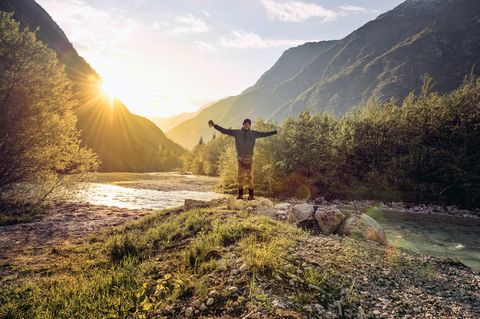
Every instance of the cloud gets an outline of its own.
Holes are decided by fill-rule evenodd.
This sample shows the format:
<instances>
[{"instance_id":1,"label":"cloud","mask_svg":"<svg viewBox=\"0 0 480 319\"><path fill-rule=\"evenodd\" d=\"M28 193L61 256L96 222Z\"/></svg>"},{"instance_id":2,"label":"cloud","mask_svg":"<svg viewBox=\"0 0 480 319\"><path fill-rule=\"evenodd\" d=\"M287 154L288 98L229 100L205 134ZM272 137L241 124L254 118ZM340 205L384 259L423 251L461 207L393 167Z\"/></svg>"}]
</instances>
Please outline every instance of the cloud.
<instances>
[{"instance_id":1,"label":"cloud","mask_svg":"<svg viewBox=\"0 0 480 319\"><path fill-rule=\"evenodd\" d=\"M328 21L335 20L339 14L334 11L327 9L319 5L312 3L308 3L300 1L286 1L264 0L260 0L267 11L268 15L271 20L278 20L288 22L301 22L313 18L320 18L324 21Z\"/></svg>"},{"instance_id":2,"label":"cloud","mask_svg":"<svg viewBox=\"0 0 480 319\"><path fill-rule=\"evenodd\" d=\"M118 52L122 51L121 44L128 40L131 34L137 30L140 26L135 20L128 18L123 11L114 9L107 11L94 8L86 3L84 0L37 0L39 4L48 11L65 32L76 47L89 56L94 55L107 55L112 52Z\"/></svg>"},{"instance_id":3,"label":"cloud","mask_svg":"<svg viewBox=\"0 0 480 319\"><path fill-rule=\"evenodd\" d=\"M224 47L231 48L243 49L250 48L263 48L283 46L294 46L302 44L309 41L303 40L277 39L264 39L259 35L255 33L249 32L242 30L237 30L228 35L223 36L219 39L218 44Z\"/></svg>"},{"instance_id":4,"label":"cloud","mask_svg":"<svg viewBox=\"0 0 480 319\"><path fill-rule=\"evenodd\" d=\"M196 50L204 52L211 52L216 51L216 46L213 44L203 41L194 41L193 46Z\"/></svg>"},{"instance_id":5,"label":"cloud","mask_svg":"<svg viewBox=\"0 0 480 319\"><path fill-rule=\"evenodd\" d=\"M175 26L171 32L173 34L197 34L209 32L210 28L204 20L197 18L191 14L184 16L177 16L174 20Z\"/></svg>"},{"instance_id":6,"label":"cloud","mask_svg":"<svg viewBox=\"0 0 480 319\"><path fill-rule=\"evenodd\" d=\"M344 15L352 13L352 14L365 13L378 13L381 11L377 10L373 10L358 6L350 5L343 5L339 7L341 9L341 13Z\"/></svg>"},{"instance_id":7,"label":"cloud","mask_svg":"<svg viewBox=\"0 0 480 319\"><path fill-rule=\"evenodd\" d=\"M362 7L350 5L343 5L339 7L344 11L349 12L356 12L354 13L361 12L367 12L367 9Z\"/></svg>"}]
</instances>

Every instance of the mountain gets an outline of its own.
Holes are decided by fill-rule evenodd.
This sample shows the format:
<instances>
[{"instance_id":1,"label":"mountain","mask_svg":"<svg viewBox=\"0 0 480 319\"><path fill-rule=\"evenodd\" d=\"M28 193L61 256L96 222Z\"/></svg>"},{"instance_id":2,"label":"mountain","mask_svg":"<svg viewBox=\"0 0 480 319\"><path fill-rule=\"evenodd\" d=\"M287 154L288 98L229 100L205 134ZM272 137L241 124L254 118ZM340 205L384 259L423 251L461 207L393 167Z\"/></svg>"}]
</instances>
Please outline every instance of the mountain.
<instances>
[{"instance_id":1,"label":"mountain","mask_svg":"<svg viewBox=\"0 0 480 319\"><path fill-rule=\"evenodd\" d=\"M80 104L76 111L78 118L77 126L82 131L82 143L95 151L102 162L99 170L108 171L147 171L170 170L180 165L179 156L185 152L183 148L169 139L165 135L156 125L146 118L132 114L122 102L116 99L112 101L106 97L100 92L101 78L89 64L79 55L62 30L42 7L33 0L1 0L0 5L0 11L14 12L14 19L31 30L37 30L37 38L45 43L56 52L59 59L65 66L66 73L73 83L76 94Z\"/></svg>"},{"instance_id":2,"label":"mountain","mask_svg":"<svg viewBox=\"0 0 480 319\"><path fill-rule=\"evenodd\" d=\"M467 74L479 74L480 54L480 0L408 0L395 8L377 17L341 40L310 43L286 50L277 62L252 86L237 96L219 102L204 110L196 116L167 132L167 136L184 146L191 147L202 136L207 140L210 136L206 132L207 120L211 119L227 127L238 127L245 117L255 118L261 117L275 121L279 121L290 115L295 115L310 106L313 111L325 111L340 115L374 95L382 101L393 97L401 100L410 92L421 88L425 74L432 75L435 84L434 89L443 93L448 92L460 85Z\"/></svg>"},{"instance_id":3,"label":"mountain","mask_svg":"<svg viewBox=\"0 0 480 319\"><path fill-rule=\"evenodd\" d=\"M155 118L151 119L161 130L166 132L171 129L183 122L188 120L194 117L198 114L204 109L212 105L218 101L216 101L205 104L196 111L192 112L183 112L179 114L164 118Z\"/></svg>"},{"instance_id":4,"label":"mountain","mask_svg":"<svg viewBox=\"0 0 480 319\"><path fill-rule=\"evenodd\" d=\"M184 121L171 130L166 133L169 138L186 148L191 149L196 145L202 136L204 141L211 139L215 131L207 125L209 119L223 118L222 116L230 112L230 107L235 101L237 97L229 97L216 103L200 112L198 115L191 119Z\"/></svg>"}]
</instances>

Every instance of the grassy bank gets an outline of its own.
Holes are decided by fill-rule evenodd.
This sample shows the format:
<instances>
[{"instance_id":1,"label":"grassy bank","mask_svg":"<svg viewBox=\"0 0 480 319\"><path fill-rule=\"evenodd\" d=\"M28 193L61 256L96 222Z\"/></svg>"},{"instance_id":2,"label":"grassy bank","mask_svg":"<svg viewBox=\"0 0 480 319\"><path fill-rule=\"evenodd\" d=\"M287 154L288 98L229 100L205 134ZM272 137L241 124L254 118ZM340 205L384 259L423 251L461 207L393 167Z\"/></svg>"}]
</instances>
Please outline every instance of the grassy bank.
<instances>
[{"instance_id":1,"label":"grassy bank","mask_svg":"<svg viewBox=\"0 0 480 319\"><path fill-rule=\"evenodd\" d=\"M415 316L420 311L446 315L474 314L480 307L475 295L473 275L468 269L426 258L412 255L373 243L337 237L322 237L312 236L296 227L261 216L227 210L223 207L184 211L168 211L158 212L121 227L112 229L100 235L93 235L87 245L52 249L61 257L54 265L45 265L34 272L24 269L0 282L0 318L163 318L202 317L235 318L245 316L252 318L300 318L349 317L363 312L375 316L379 303L395 298L402 302L399 307L396 303L386 310L398 313L401 306L403 316ZM422 289L425 301L448 288L451 295L444 295L439 308L423 308L422 299L405 297L405 293L414 296L415 289ZM446 273L456 277L450 284L446 280ZM461 280L461 286L455 280Z\"/></svg>"},{"instance_id":2,"label":"grassy bank","mask_svg":"<svg viewBox=\"0 0 480 319\"><path fill-rule=\"evenodd\" d=\"M24 223L33 221L48 214L48 205L40 204L22 204L16 203L0 202L0 226L11 225L20 223Z\"/></svg>"}]
</instances>

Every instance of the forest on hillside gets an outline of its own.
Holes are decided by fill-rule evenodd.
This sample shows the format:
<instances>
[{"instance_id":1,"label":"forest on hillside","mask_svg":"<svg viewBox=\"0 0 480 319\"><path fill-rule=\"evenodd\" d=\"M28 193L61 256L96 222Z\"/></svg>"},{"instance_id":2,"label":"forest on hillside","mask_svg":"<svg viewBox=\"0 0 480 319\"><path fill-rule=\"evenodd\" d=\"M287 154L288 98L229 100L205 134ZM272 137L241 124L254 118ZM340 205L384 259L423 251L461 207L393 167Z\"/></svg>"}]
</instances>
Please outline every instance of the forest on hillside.
<instances>
[{"instance_id":1,"label":"forest on hillside","mask_svg":"<svg viewBox=\"0 0 480 319\"><path fill-rule=\"evenodd\" d=\"M307 109L298 116L288 118L279 124L270 123L260 119L254 122L254 130L278 129L279 134L271 138L257 141L254 164L254 174L256 187L265 194L279 196L292 196L303 198L322 196L329 198L366 199L454 204L465 207L480 207L480 165L480 79L468 78L459 88L448 94L435 93L432 79L427 76L420 94L411 93L402 103L392 99L385 103L379 103L377 98L372 98L364 105L338 118L326 113L312 113ZM218 136L207 143L200 142L184 160L184 169L197 174L221 175L221 188L231 192L236 186L236 158L233 139L226 136Z\"/></svg>"}]
</instances>

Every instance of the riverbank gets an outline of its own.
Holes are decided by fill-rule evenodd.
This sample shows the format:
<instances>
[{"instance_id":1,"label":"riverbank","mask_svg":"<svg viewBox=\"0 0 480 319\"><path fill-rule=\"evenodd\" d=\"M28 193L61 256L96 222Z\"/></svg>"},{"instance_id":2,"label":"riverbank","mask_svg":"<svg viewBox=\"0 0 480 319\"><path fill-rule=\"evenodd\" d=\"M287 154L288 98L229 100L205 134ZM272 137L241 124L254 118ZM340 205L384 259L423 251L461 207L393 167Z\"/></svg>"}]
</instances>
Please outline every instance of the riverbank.
<instances>
[{"instance_id":1,"label":"riverbank","mask_svg":"<svg viewBox=\"0 0 480 319\"><path fill-rule=\"evenodd\" d=\"M153 212L149 209L127 209L107 206L93 205L86 203L63 203L52 204L47 214L31 222L4 226L0 226L0 276L10 275L25 269L31 271L41 268L50 263L54 263L59 259L63 258L61 251L71 249L87 242L89 236L95 237L95 234L108 228L121 225L128 221L135 220Z\"/></svg>"},{"instance_id":2,"label":"riverbank","mask_svg":"<svg viewBox=\"0 0 480 319\"><path fill-rule=\"evenodd\" d=\"M86 236L81 241L50 246L50 255L60 256L53 260L38 260L36 265L26 264L0 281L0 316L40 318L55 317L100 318L107 316L137 318L159 317L224 318L473 318L480 316L480 276L464 266L452 261L419 255L372 242L337 236L313 236L289 224L243 211L230 210L222 202L217 206L200 209L151 212L131 222ZM126 212L118 211L119 219Z\"/></svg>"}]
</instances>

